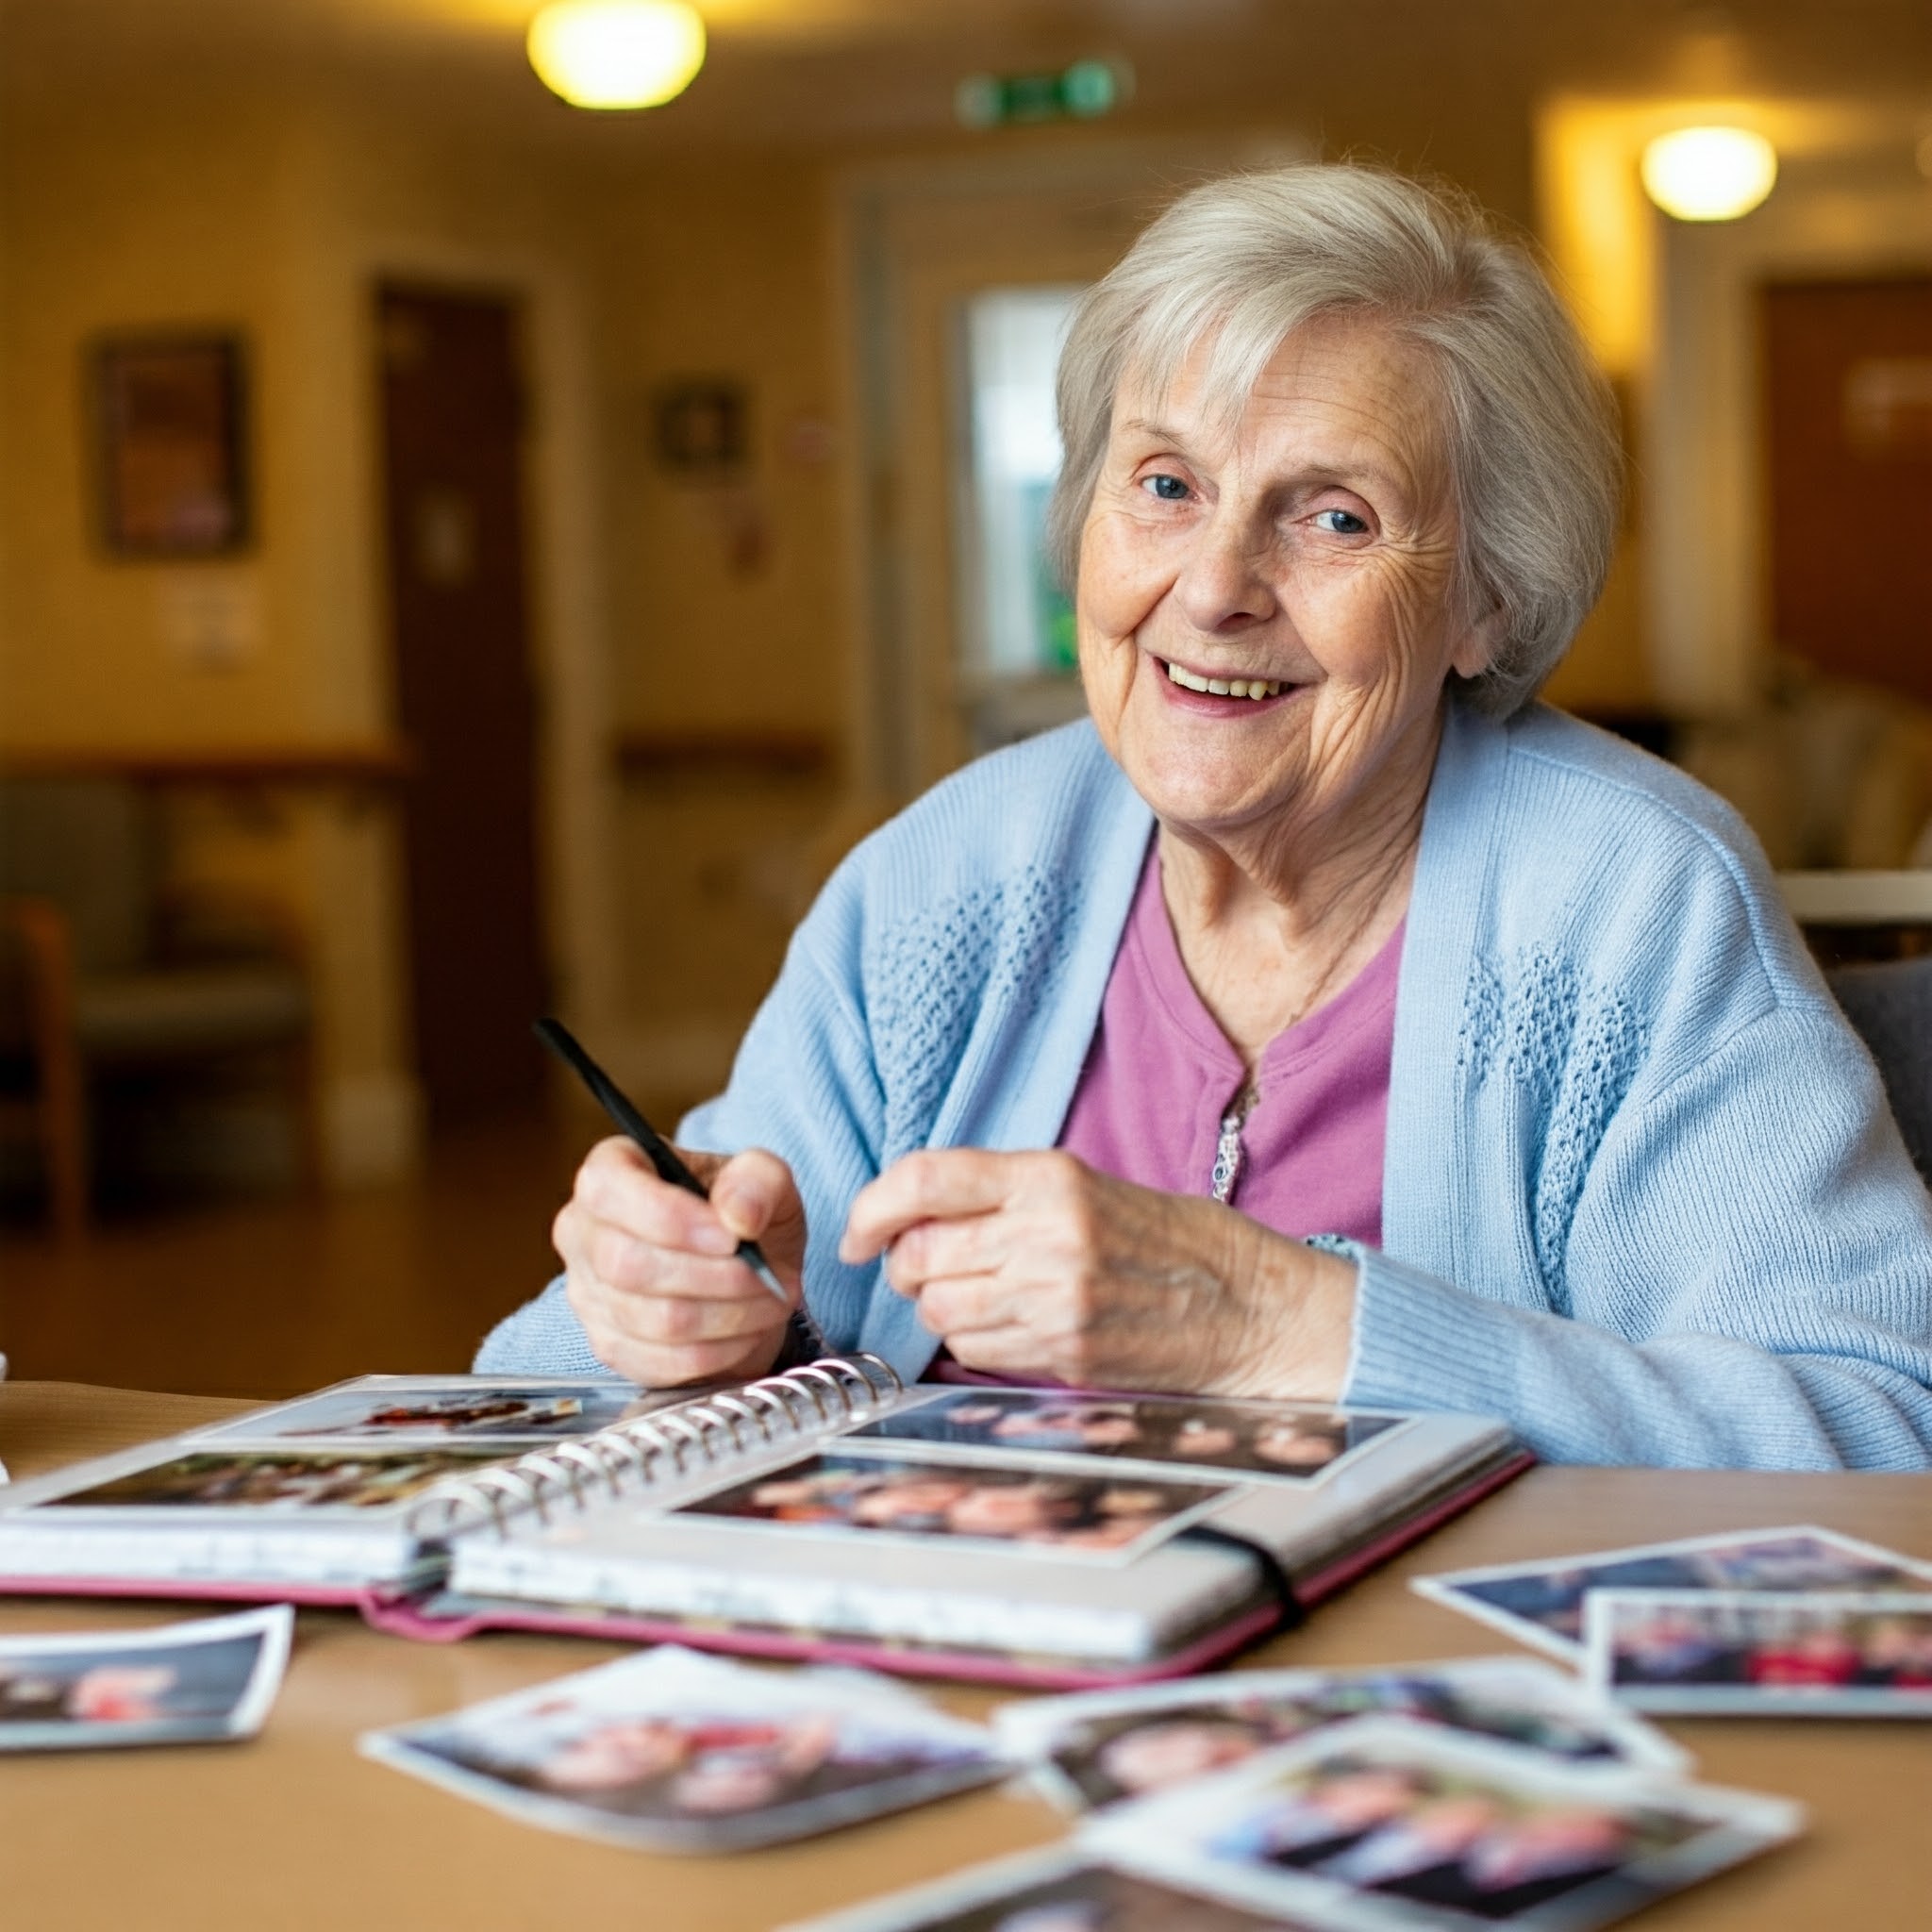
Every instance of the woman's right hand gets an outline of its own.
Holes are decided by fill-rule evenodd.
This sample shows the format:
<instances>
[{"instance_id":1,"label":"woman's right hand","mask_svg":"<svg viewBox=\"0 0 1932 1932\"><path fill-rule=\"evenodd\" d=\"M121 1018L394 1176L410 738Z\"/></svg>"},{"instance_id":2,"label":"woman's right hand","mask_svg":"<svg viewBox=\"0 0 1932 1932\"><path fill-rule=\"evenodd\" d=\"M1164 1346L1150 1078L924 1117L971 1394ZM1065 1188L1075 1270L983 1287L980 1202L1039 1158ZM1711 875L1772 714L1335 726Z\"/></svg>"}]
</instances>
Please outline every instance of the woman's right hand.
<instances>
[{"instance_id":1,"label":"woman's right hand","mask_svg":"<svg viewBox=\"0 0 1932 1932\"><path fill-rule=\"evenodd\" d=\"M654 1388L764 1374L782 1345L789 1314L800 1302L806 1226L803 1204L791 1170L775 1155L754 1149L730 1157L677 1150L711 1193L707 1201L658 1178L641 1152L626 1139L611 1138L597 1144L580 1166L571 1198L554 1221L553 1241L565 1265L568 1297L600 1361L628 1379ZM734 1253L740 1239L756 1239L791 1296L784 1306Z\"/></svg>"}]
</instances>

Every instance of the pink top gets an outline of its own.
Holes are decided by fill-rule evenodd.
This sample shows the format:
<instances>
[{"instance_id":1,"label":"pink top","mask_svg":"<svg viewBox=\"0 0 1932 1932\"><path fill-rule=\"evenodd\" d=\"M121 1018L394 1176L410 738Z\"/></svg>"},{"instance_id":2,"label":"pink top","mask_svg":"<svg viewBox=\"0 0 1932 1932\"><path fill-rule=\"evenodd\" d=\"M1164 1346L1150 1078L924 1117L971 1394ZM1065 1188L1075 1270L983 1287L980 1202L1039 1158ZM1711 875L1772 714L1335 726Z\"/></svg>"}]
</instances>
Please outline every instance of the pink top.
<instances>
[{"instance_id":1,"label":"pink top","mask_svg":"<svg viewBox=\"0 0 1932 1932\"><path fill-rule=\"evenodd\" d=\"M1150 850L1104 999L1100 1021L1058 1143L1100 1171L1164 1191L1209 1195L1221 1120L1242 1088L1242 1063L1189 979L1164 904L1158 852ZM1258 1096L1241 1130L1242 1158L1231 1204L1277 1232L1300 1237L1331 1232L1378 1246L1388 1096L1404 925L1339 994L1268 1042L1257 1067Z\"/></svg>"},{"instance_id":2,"label":"pink top","mask_svg":"<svg viewBox=\"0 0 1932 1932\"><path fill-rule=\"evenodd\" d=\"M1103 1000L1100 1020L1058 1141L1098 1171L1169 1192L1210 1196L1221 1120L1243 1086L1243 1065L1188 977L1165 907L1157 848L1151 847ZM1258 1095L1241 1131L1242 1155L1231 1204L1270 1228L1288 1235L1341 1234L1378 1246L1390 1073L1405 922L1342 991L1267 1044L1257 1069ZM1014 1381L964 1369L942 1348L927 1375L948 1381Z\"/></svg>"}]
</instances>

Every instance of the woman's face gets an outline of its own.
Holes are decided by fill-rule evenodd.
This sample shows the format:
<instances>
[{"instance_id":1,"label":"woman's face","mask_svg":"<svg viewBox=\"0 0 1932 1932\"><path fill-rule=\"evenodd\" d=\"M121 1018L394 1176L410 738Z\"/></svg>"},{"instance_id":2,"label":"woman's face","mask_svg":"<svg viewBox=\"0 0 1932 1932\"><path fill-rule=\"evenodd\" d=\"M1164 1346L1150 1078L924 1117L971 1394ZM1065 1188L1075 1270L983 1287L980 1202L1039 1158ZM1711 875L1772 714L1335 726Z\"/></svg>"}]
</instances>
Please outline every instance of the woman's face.
<instances>
[{"instance_id":1,"label":"woman's face","mask_svg":"<svg viewBox=\"0 0 1932 1932\"><path fill-rule=\"evenodd\" d=\"M1308 325L1283 341L1237 420L1225 423L1201 393L1199 354L1164 396L1127 377L1116 397L1108 450L1082 537L1077 600L1080 661L1090 707L1104 741L1167 826L1211 840L1310 825L1384 795L1410 796L1433 752L1441 689L1451 669L1473 675L1488 662L1482 631L1459 614L1455 594L1458 529L1443 441L1439 386L1421 352L1372 322L1336 318ZM1241 687L1224 694L1198 688L1210 680Z\"/></svg>"}]
</instances>

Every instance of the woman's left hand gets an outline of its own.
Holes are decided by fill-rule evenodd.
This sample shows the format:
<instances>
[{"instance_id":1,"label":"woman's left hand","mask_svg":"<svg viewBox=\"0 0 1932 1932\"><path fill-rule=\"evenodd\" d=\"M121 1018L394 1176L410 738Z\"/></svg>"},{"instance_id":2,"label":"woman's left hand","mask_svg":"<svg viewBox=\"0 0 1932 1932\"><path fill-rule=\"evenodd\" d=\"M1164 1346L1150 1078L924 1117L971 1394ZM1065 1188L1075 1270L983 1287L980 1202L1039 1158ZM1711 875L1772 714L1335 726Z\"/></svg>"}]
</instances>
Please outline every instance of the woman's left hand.
<instances>
[{"instance_id":1,"label":"woman's left hand","mask_svg":"<svg viewBox=\"0 0 1932 1932\"><path fill-rule=\"evenodd\" d=\"M856 1197L841 1246L841 1259L857 1265L884 1253L889 1284L917 1302L922 1323L944 1341L958 1363L982 1372L1055 1379L1069 1386L1330 1401L1340 1397L1348 1368L1356 1290L1356 1269L1209 1200L1160 1192L1096 1174L1072 1155L954 1149L918 1152L897 1162Z\"/></svg>"}]
</instances>

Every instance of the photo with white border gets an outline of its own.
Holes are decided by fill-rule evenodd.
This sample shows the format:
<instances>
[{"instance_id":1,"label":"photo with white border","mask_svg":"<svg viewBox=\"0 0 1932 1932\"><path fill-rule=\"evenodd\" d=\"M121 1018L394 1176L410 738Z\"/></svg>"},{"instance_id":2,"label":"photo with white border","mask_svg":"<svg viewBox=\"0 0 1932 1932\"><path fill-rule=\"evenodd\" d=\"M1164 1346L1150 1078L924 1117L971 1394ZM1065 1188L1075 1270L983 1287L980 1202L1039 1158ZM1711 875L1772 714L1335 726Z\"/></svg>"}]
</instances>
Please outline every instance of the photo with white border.
<instances>
[{"instance_id":1,"label":"photo with white border","mask_svg":"<svg viewBox=\"0 0 1932 1932\"><path fill-rule=\"evenodd\" d=\"M996 1463L826 1449L679 1503L670 1513L718 1527L766 1531L778 1526L801 1535L873 1538L975 1546L998 1554L1123 1565L1173 1537L1238 1491L1227 1487L1116 1470L1075 1471L1019 1458Z\"/></svg>"},{"instance_id":2,"label":"photo with white border","mask_svg":"<svg viewBox=\"0 0 1932 1932\"><path fill-rule=\"evenodd\" d=\"M239 1740L259 1731L280 1685L290 1649L294 1612L283 1605L143 1629L0 1637L0 1752L95 1748Z\"/></svg>"},{"instance_id":3,"label":"photo with white border","mask_svg":"<svg viewBox=\"0 0 1932 1932\"><path fill-rule=\"evenodd\" d=\"M1575 1666L1583 1662L1583 1600L1591 1590L1659 1590L1741 1592L1932 1591L1932 1565L1813 1524L1717 1534L1484 1567L1415 1578L1410 1587L1419 1594L1478 1620Z\"/></svg>"},{"instance_id":4,"label":"photo with white border","mask_svg":"<svg viewBox=\"0 0 1932 1932\"><path fill-rule=\"evenodd\" d=\"M743 1849L806 1837L995 1781L1010 1771L988 1729L943 1713L908 1688L856 1669L820 1669L785 1673L741 1665L673 1645L663 1646L442 1716L366 1734L358 1742L363 1755L541 1828L656 1851L697 1854Z\"/></svg>"},{"instance_id":5,"label":"photo with white border","mask_svg":"<svg viewBox=\"0 0 1932 1932\"><path fill-rule=\"evenodd\" d=\"M1586 1603L1587 1680L1595 1691L1632 1707L1667 1713L1932 1718L1932 1594L1591 1591Z\"/></svg>"},{"instance_id":6,"label":"photo with white border","mask_svg":"<svg viewBox=\"0 0 1932 1932\"><path fill-rule=\"evenodd\" d=\"M1274 1914L1257 1914L1234 1905L1178 1890L1160 1881L1099 1864L1074 1847L1061 1847L996 1860L850 1908L782 1927L779 1932L1279 1932L1284 1923Z\"/></svg>"},{"instance_id":7,"label":"photo with white border","mask_svg":"<svg viewBox=\"0 0 1932 1932\"><path fill-rule=\"evenodd\" d=\"M1552 1664L1515 1656L1331 1670L1242 1671L1208 1677L1012 1702L994 1714L996 1733L1010 1755L1034 1765L1042 1792L1066 1809L1088 1810L1125 1802L1221 1769L1321 1729L1372 1715L1398 1717L1489 1737L1572 1763L1641 1766L1678 1773L1689 1768L1689 1756L1654 1727L1602 1701Z\"/></svg>"},{"instance_id":8,"label":"photo with white border","mask_svg":"<svg viewBox=\"0 0 1932 1932\"><path fill-rule=\"evenodd\" d=\"M1413 1424L1408 1414L1243 1399L972 1386L945 1389L851 1432L847 1442L908 1444L940 1455L1050 1456L1056 1463L1086 1462L1171 1475L1191 1470L1205 1478L1305 1488L1325 1481L1356 1457Z\"/></svg>"},{"instance_id":9,"label":"photo with white border","mask_svg":"<svg viewBox=\"0 0 1932 1932\"><path fill-rule=\"evenodd\" d=\"M1783 1799L1678 1782L1651 1772L1566 1768L1539 1756L1394 1719L1364 1719L1274 1751L1233 1770L1099 1815L1081 1827L1080 1842L1103 1861L1312 1925L1362 1928L1509 1926L1532 1932L1587 1932L1794 1837L1803 1825L1803 1807Z\"/></svg>"}]
</instances>

